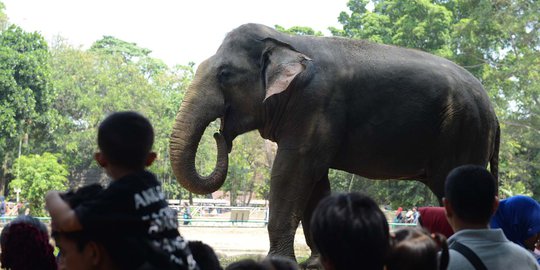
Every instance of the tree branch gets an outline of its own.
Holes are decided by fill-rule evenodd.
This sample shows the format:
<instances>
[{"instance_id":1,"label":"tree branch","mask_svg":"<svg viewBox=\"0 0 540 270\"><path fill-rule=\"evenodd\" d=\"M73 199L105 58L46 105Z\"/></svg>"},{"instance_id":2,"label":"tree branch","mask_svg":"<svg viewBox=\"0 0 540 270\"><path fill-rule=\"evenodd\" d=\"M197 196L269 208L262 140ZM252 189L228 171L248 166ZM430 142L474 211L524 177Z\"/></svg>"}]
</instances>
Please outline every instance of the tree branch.
<instances>
[{"instance_id":1,"label":"tree branch","mask_svg":"<svg viewBox=\"0 0 540 270\"><path fill-rule=\"evenodd\" d=\"M504 124L511 126L522 127L528 129L537 133L540 134L540 129L538 129L529 125L524 124L520 123L513 122L507 121L503 121Z\"/></svg>"}]
</instances>

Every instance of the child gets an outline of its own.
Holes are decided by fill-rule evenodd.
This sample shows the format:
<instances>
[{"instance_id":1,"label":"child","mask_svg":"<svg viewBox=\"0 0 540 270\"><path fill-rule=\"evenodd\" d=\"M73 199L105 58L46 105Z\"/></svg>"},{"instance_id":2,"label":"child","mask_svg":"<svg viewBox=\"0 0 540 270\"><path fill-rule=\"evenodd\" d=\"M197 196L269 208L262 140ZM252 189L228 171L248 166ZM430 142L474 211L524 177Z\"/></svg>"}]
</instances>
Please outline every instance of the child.
<instances>
[{"instance_id":1,"label":"child","mask_svg":"<svg viewBox=\"0 0 540 270\"><path fill-rule=\"evenodd\" d=\"M133 263L133 269L146 261L145 254L149 244L157 252L165 253L171 262L181 269L198 269L185 240L179 235L176 212L169 208L162 192L160 184L154 175L144 168L152 164L156 157L155 153L151 151L154 138L153 130L149 121L138 113L132 112L118 112L107 117L99 126L97 139L100 152L95 154L95 160L113 180L106 189L97 194L94 199L85 201L72 209L68 203L62 199L61 194L55 191L49 192L46 197L46 205L51 217L53 229L58 232L74 232L83 230L99 236L109 241L119 239L118 243L130 243L130 246L118 246L117 248L125 251L124 257Z\"/></svg>"},{"instance_id":2,"label":"child","mask_svg":"<svg viewBox=\"0 0 540 270\"><path fill-rule=\"evenodd\" d=\"M446 238L440 233L431 234L424 229L416 227L416 228L407 227L396 230L392 236L390 252L388 253L386 267L387 270L442 270L447 269L449 254Z\"/></svg>"},{"instance_id":3,"label":"child","mask_svg":"<svg viewBox=\"0 0 540 270\"><path fill-rule=\"evenodd\" d=\"M334 194L323 199L315 209L311 222L311 237L316 248L320 253L320 260L325 269L330 270L367 269L383 269L385 256L389 250L389 227L386 217L375 201L366 195L359 193L348 193L344 194Z\"/></svg>"}]
</instances>

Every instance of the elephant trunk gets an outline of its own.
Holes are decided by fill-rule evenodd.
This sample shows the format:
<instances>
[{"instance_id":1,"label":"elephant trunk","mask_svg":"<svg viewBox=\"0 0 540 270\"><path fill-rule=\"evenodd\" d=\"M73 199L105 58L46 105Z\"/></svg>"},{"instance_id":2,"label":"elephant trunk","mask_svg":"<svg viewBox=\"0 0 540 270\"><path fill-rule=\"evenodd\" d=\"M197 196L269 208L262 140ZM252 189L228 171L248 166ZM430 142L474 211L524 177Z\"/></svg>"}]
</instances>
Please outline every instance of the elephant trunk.
<instances>
[{"instance_id":1,"label":"elephant trunk","mask_svg":"<svg viewBox=\"0 0 540 270\"><path fill-rule=\"evenodd\" d=\"M203 133L210 122L223 115L223 98L219 95L213 94L209 94L207 87L198 87L207 83L199 79L195 78L180 109L175 121L170 141L170 156L172 168L178 182L189 191L199 194L209 194L219 189L222 185L226 177L228 168L228 154L225 138L219 133L213 134L217 144L217 160L215 168L209 176L203 177L196 171L195 164L195 158L198 146Z\"/></svg>"}]
</instances>

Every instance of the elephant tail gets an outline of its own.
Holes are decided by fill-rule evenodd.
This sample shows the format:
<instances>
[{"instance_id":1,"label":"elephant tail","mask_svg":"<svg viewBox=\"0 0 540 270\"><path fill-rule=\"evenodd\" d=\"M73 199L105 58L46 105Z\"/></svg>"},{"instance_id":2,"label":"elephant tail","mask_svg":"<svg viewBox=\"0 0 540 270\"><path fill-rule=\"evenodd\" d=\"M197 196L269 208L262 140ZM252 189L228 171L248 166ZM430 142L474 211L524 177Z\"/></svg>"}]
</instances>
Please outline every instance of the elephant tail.
<instances>
[{"instance_id":1,"label":"elephant tail","mask_svg":"<svg viewBox=\"0 0 540 270\"><path fill-rule=\"evenodd\" d=\"M497 120L497 128L495 136L494 147L490 160L490 171L496 181L497 193L498 195L498 183L499 163L499 156L500 136L500 126Z\"/></svg>"}]
</instances>

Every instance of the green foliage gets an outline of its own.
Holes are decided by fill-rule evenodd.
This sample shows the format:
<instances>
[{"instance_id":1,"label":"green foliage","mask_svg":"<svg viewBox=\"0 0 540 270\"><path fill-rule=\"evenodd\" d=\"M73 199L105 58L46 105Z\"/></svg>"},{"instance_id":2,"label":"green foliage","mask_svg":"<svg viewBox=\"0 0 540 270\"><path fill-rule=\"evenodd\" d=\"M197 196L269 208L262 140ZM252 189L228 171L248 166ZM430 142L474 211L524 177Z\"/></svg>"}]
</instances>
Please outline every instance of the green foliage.
<instances>
[{"instance_id":1,"label":"green foliage","mask_svg":"<svg viewBox=\"0 0 540 270\"><path fill-rule=\"evenodd\" d=\"M427 0L419 0L407 1L403 0L383 1L374 1L375 5L373 11L367 11L368 0L353 0L348 2L351 14L342 11L338 19L343 25L343 30L331 29L334 35L344 36L362 39L368 39L376 42L420 49L432 52L439 55L447 57L451 56L449 45L451 27L452 13L443 6L434 4Z\"/></svg>"},{"instance_id":2,"label":"green foliage","mask_svg":"<svg viewBox=\"0 0 540 270\"><path fill-rule=\"evenodd\" d=\"M229 157L229 166L227 179L222 188L223 191L229 192L231 205L238 205L239 200L241 205L247 205L255 193L263 196L263 198L267 198L268 194L268 183L270 172L270 163L266 156L264 144L264 140L255 132L250 132L236 139L234 148Z\"/></svg>"},{"instance_id":3,"label":"green foliage","mask_svg":"<svg viewBox=\"0 0 540 270\"><path fill-rule=\"evenodd\" d=\"M151 50L137 46L137 44L124 41L111 36L104 36L103 38L97 41L91 46L90 51L102 52L106 54L114 55L118 55L122 57L124 61L128 62L135 58L142 58L147 57L151 52Z\"/></svg>"},{"instance_id":4,"label":"green foliage","mask_svg":"<svg viewBox=\"0 0 540 270\"><path fill-rule=\"evenodd\" d=\"M278 31L289 34L298 35L302 35L319 36L323 36L323 33L320 31L316 31L311 28L312 27L300 26L294 26L288 29L286 29L283 27L279 25L275 25L275 29Z\"/></svg>"},{"instance_id":5,"label":"green foliage","mask_svg":"<svg viewBox=\"0 0 540 270\"><path fill-rule=\"evenodd\" d=\"M52 64L54 68L53 79L58 95L54 103L55 109L63 116L61 128L56 137L55 143L69 166L72 175L83 173L92 167L92 157L97 148L95 143L97 126L106 115L114 111L127 110L137 111L148 117L153 125L155 133L154 151L158 152L158 157L151 169L159 178L171 184L173 178L168 159L168 140L173 122L184 94L185 89L193 76L192 66L178 66L169 68L158 60L145 56L146 49L137 48L133 43L125 42L109 37L105 46L102 41L86 52L59 41L52 48L53 59ZM171 190L170 194L177 194L180 192ZM113 46L119 42L118 48ZM136 61L133 56L139 57Z\"/></svg>"},{"instance_id":6,"label":"green foliage","mask_svg":"<svg viewBox=\"0 0 540 270\"><path fill-rule=\"evenodd\" d=\"M387 180L373 180L365 178L341 171L335 170L329 170L329 178L332 190L335 192L345 192L358 191L367 194L380 204L391 206L394 209L401 207L411 208L414 206L438 205L437 199L425 185L419 182L413 181Z\"/></svg>"},{"instance_id":7,"label":"green foliage","mask_svg":"<svg viewBox=\"0 0 540 270\"><path fill-rule=\"evenodd\" d=\"M0 31L2 31L7 28L8 24L8 17L6 13L4 12L5 8L5 4L1 2L0 3Z\"/></svg>"},{"instance_id":8,"label":"green foliage","mask_svg":"<svg viewBox=\"0 0 540 270\"><path fill-rule=\"evenodd\" d=\"M46 212L44 202L45 194L50 190L65 190L68 182L67 176L68 172L65 167L59 163L57 157L53 154L46 152L41 155L34 155L22 156L15 161L12 172L16 178L9 183L10 196L13 200L15 196L15 189L21 189L20 199L28 203L31 215L40 216L44 216Z\"/></svg>"},{"instance_id":9,"label":"green foliage","mask_svg":"<svg viewBox=\"0 0 540 270\"><path fill-rule=\"evenodd\" d=\"M0 110L0 132L4 137L11 138L20 134L33 124L32 122L41 120L41 115L46 112L51 102L51 90L48 79L49 78L48 53L47 45L43 38L37 33L27 33L17 26L10 26L7 30L2 32L0 36Z\"/></svg>"},{"instance_id":10,"label":"green foliage","mask_svg":"<svg viewBox=\"0 0 540 270\"><path fill-rule=\"evenodd\" d=\"M12 25L0 34L0 157L2 164L0 179L0 189L4 188L7 170L11 165L19 147L24 142L23 150L32 149L43 149L56 128L56 123L57 114L51 110L51 105L55 95L50 83L50 75L49 54L47 44L43 38L37 33L29 33L14 25Z\"/></svg>"}]
</instances>

